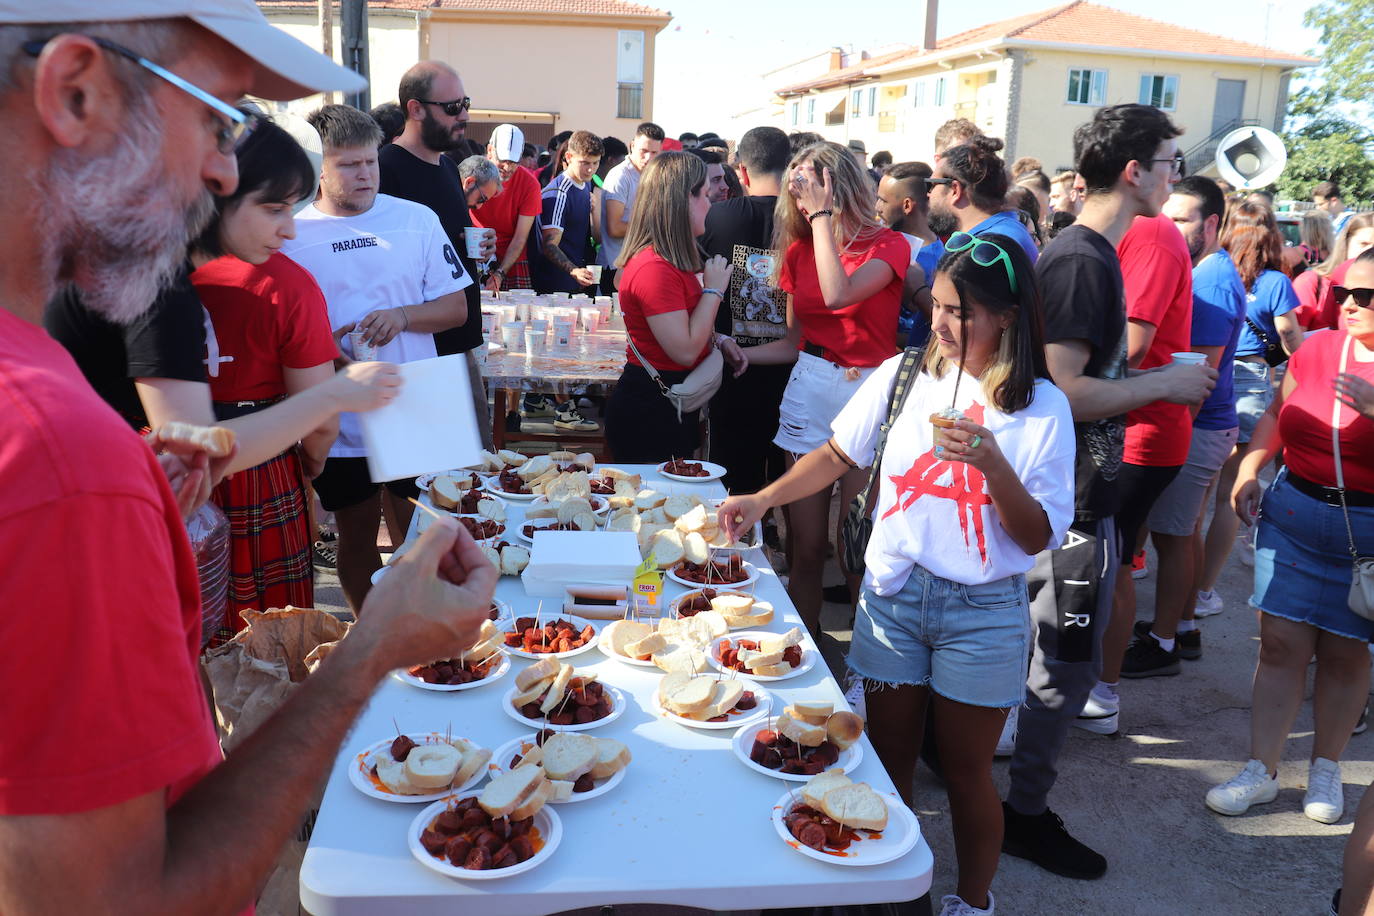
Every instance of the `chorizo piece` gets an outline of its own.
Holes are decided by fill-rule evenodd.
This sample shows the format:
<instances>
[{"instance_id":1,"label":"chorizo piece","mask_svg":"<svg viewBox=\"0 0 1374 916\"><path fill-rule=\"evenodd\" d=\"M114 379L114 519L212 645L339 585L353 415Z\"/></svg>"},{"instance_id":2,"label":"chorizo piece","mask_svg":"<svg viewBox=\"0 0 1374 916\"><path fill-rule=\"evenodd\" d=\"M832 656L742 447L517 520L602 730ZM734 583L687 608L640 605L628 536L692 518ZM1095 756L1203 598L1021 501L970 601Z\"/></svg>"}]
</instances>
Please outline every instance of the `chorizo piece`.
<instances>
[{"instance_id":1,"label":"chorizo piece","mask_svg":"<svg viewBox=\"0 0 1374 916\"><path fill-rule=\"evenodd\" d=\"M464 813L454 810L445 810L439 814L434 823L434 829L448 835L460 833L464 828L463 819Z\"/></svg>"},{"instance_id":2,"label":"chorizo piece","mask_svg":"<svg viewBox=\"0 0 1374 916\"><path fill-rule=\"evenodd\" d=\"M535 853L534 847L532 842L528 835L522 834L512 838L509 847L515 854L517 861L522 862L532 857Z\"/></svg>"},{"instance_id":3,"label":"chorizo piece","mask_svg":"<svg viewBox=\"0 0 1374 916\"><path fill-rule=\"evenodd\" d=\"M491 868L495 869L508 867L517 863L518 859L517 854L509 845L505 845L492 855Z\"/></svg>"},{"instance_id":4,"label":"chorizo piece","mask_svg":"<svg viewBox=\"0 0 1374 916\"><path fill-rule=\"evenodd\" d=\"M417 746L416 743L406 736L400 735L392 742L390 750L393 759L398 762L402 762L406 760L411 749Z\"/></svg>"},{"instance_id":5,"label":"chorizo piece","mask_svg":"<svg viewBox=\"0 0 1374 916\"><path fill-rule=\"evenodd\" d=\"M462 867L472 870L486 870L492 867L492 855L490 851L480 846L472 847L465 859Z\"/></svg>"},{"instance_id":6,"label":"chorizo piece","mask_svg":"<svg viewBox=\"0 0 1374 916\"><path fill-rule=\"evenodd\" d=\"M451 863L464 868L466 860L473 848L470 840L466 837L460 835L449 840L444 849L444 853Z\"/></svg>"},{"instance_id":7,"label":"chorizo piece","mask_svg":"<svg viewBox=\"0 0 1374 916\"><path fill-rule=\"evenodd\" d=\"M439 856L443 855L450 837L433 829L427 829L420 835L420 842L423 848L432 855Z\"/></svg>"}]
</instances>

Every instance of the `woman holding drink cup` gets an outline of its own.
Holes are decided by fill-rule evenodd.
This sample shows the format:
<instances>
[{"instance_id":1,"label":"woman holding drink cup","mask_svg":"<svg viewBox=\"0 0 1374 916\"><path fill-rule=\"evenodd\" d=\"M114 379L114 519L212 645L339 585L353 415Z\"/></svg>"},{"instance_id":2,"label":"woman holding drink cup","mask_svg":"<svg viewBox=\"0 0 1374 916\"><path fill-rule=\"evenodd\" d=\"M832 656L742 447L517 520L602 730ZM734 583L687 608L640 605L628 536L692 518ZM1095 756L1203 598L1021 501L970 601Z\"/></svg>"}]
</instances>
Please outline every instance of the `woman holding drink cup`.
<instances>
[{"instance_id":1,"label":"woman holding drink cup","mask_svg":"<svg viewBox=\"0 0 1374 916\"><path fill-rule=\"evenodd\" d=\"M912 376L881 453L862 583L848 665L864 682L870 736L881 759L908 805L928 703L935 704L934 728L949 793L959 868L958 897L945 897L946 912L970 912L956 906L992 909L991 883L1001 850L1003 814L991 776L993 754L1008 711L1023 701L1030 645L1029 603L1024 576L1037 553L1059 544L1073 518L1075 440L1068 401L1049 379L1043 348L1039 296L1031 264L1019 245L1004 236L954 234L933 280L932 341ZM830 424L832 437L794 463L784 476L755 495L729 497L720 509L721 524L731 538L753 525L769 508L827 492L838 478L874 461L904 363L920 351L909 351L878 366Z\"/></svg>"}]
</instances>

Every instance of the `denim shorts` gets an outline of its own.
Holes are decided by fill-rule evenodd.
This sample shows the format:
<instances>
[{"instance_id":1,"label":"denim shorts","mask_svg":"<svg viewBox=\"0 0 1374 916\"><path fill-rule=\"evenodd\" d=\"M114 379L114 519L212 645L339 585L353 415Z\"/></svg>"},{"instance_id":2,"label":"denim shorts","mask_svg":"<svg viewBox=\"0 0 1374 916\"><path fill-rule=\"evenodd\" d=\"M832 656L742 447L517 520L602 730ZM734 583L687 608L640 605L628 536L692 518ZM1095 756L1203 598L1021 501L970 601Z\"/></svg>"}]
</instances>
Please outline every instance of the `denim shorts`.
<instances>
[{"instance_id":1,"label":"denim shorts","mask_svg":"<svg viewBox=\"0 0 1374 916\"><path fill-rule=\"evenodd\" d=\"M824 445L832 436L831 424L874 368L861 368L856 379L848 379L844 368L820 357L801 352L793 368L784 392L780 407L778 431L772 442L784 451L800 456Z\"/></svg>"},{"instance_id":2,"label":"denim shorts","mask_svg":"<svg viewBox=\"0 0 1374 916\"><path fill-rule=\"evenodd\" d=\"M1239 443L1248 443L1259 420L1267 410L1274 397L1270 368L1266 363L1244 360L1234 360L1233 384L1239 427Z\"/></svg>"},{"instance_id":3,"label":"denim shorts","mask_svg":"<svg viewBox=\"0 0 1374 916\"><path fill-rule=\"evenodd\" d=\"M867 680L883 684L924 686L957 703L990 708L1013 708L1024 701L1030 645L1029 603L1024 574L1019 574L984 584L965 585L937 576L917 564L900 592L888 599L864 588L857 609L848 663L851 670Z\"/></svg>"},{"instance_id":4,"label":"denim shorts","mask_svg":"<svg viewBox=\"0 0 1374 916\"><path fill-rule=\"evenodd\" d=\"M1261 507L1255 549L1253 604L1266 614L1312 626L1337 635L1365 641L1374 639L1374 623L1351 612L1347 603L1354 568L1342 508L1329 505L1295 489L1287 479L1288 469L1283 469L1264 496ZM1351 507L1348 512L1357 548L1362 556L1374 555L1374 507Z\"/></svg>"}]
</instances>

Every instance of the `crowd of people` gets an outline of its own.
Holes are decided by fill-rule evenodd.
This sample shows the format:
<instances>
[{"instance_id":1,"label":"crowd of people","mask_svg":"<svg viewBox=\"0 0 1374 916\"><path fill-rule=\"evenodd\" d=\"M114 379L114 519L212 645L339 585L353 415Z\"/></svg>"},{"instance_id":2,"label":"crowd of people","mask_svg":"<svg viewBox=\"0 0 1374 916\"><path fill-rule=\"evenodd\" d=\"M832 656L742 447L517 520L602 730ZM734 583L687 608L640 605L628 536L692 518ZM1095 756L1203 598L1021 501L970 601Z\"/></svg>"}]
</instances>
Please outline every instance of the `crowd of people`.
<instances>
[{"instance_id":1,"label":"crowd of people","mask_svg":"<svg viewBox=\"0 0 1374 916\"><path fill-rule=\"evenodd\" d=\"M787 533L777 555L801 619L819 640L827 554L839 555L854 619L848 682L882 762L908 804L923 751L947 784L959 873L943 916L994 913L993 880L1003 851L1075 880L1103 876L1107 858L1076 839L1049 804L1070 727L1106 736L1121 731L1121 680L1177 675L1204 655L1200 620L1225 610L1215 584L1233 552L1253 565L1260 638L1246 763L1198 802L1232 817L1277 797L1277 764L1315 656L1315 741L1303 811L1324 824L1344 816L1339 758L1366 714L1374 621L1352 609L1351 579L1374 534L1374 213L1350 213L1331 181L1316 186L1296 245L1284 244L1270 198L1185 174L1176 125L1155 107L1103 107L1074 132L1074 170L1052 175L963 119L940 126L929 164L758 126L733 141L639 124L629 142L573 129L538 150L515 124L497 125L483 146L466 137L470 99L451 65L420 61L373 113L326 104L293 128L244 103L356 86L354 75L279 39L250 1L212 17L184 0L152 0L126 22L87 21L74 4L0 8L4 187L17 214L0 255L8 282L0 329L0 550L32 559L0 580L0 607L33 610L0 619L0 687L43 699L0 708L0 911L79 911L117 900L140 912L246 907L354 718L386 671L471 645L497 577L463 529L440 520L377 586L379 524L399 543L410 522L414 480L372 482L357 416L396 397L400 362L462 354L475 396L451 417L491 430L480 368L482 290L618 296L628 340L623 373L604 404L605 441L614 461L644 463L702 454L727 468L722 523L731 535L761 522ZM314 499L336 519L338 576L358 626L276 716L223 761L195 670L197 652L241 628L240 610L313 605ZM210 634L183 522L209 501L226 515L230 536L228 601ZM1339 913L1364 912L1374 885L1374 796L1365 796L1346 859ZM575 401L530 395L520 409L572 432L596 429ZM233 429L236 447L215 459L169 432L177 422ZM1134 585L1150 542L1157 558L1154 609L1138 621ZM991 780L996 755L1011 757L1006 799ZM96 743L76 760L65 737L76 731ZM56 567L76 550L85 566L77 576ZM125 663L129 632L147 663ZM99 689L70 690L71 670Z\"/></svg>"}]
</instances>

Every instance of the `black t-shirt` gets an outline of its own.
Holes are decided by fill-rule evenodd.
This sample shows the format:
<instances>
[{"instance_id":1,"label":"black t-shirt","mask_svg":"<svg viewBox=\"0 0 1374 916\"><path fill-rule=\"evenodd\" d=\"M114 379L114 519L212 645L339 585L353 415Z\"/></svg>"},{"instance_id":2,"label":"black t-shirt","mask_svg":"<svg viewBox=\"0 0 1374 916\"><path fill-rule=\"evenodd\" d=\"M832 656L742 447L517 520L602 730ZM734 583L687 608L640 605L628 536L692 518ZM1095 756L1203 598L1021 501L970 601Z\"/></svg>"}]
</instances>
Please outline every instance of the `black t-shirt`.
<instances>
[{"instance_id":1,"label":"black t-shirt","mask_svg":"<svg viewBox=\"0 0 1374 916\"><path fill-rule=\"evenodd\" d=\"M726 257L734 268L726 295L718 312L715 325L717 331L733 335L742 346L752 346L778 339L786 334L786 292L769 284L776 255L771 249L776 196L747 196L716 203L709 209L701 242L708 255Z\"/></svg>"},{"instance_id":2,"label":"black t-shirt","mask_svg":"<svg viewBox=\"0 0 1374 916\"><path fill-rule=\"evenodd\" d=\"M1083 340L1092 348L1083 375L1112 380L1125 377L1127 349L1124 289L1119 261L1112 245L1100 234L1078 223L1065 228L1044 250L1035 267L1044 306L1045 341ZM1077 450L1075 520L1087 523L1114 515L1120 506L1119 488L1114 485L1123 459L1126 416L1119 416L1075 424Z\"/></svg>"},{"instance_id":3,"label":"black t-shirt","mask_svg":"<svg viewBox=\"0 0 1374 916\"><path fill-rule=\"evenodd\" d=\"M446 155L440 155L440 165L433 165L418 158L402 147L392 143L382 147L378 157L381 179L380 192L422 204L430 208L438 217L465 270L474 282L465 288L468 315L463 325L434 334L436 349L440 356L468 351L483 343L482 331L480 274L474 261L467 256L464 230L472 224L457 164Z\"/></svg>"},{"instance_id":4,"label":"black t-shirt","mask_svg":"<svg viewBox=\"0 0 1374 916\"><path fill-rule=\"evenodd\" d=\"M173 284L161 293L151 308L128 326L121 326L86 308L77 290L69 288L50 300L44 313L44 325L49 334L70 352L96 393L124 417L137 430L149 425L134 384L136 378L164 378L207 383L205 363L206 343L204 309L189 280L189 265L179 272Z\"/></svg>"}]
</instances>

